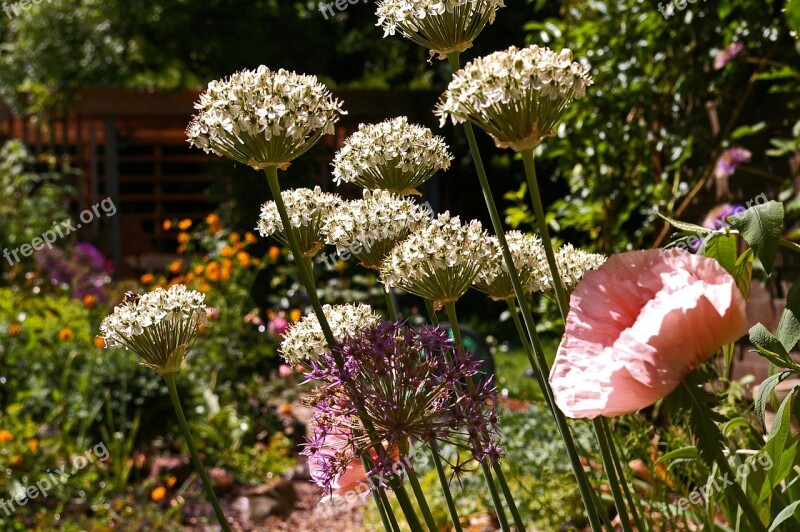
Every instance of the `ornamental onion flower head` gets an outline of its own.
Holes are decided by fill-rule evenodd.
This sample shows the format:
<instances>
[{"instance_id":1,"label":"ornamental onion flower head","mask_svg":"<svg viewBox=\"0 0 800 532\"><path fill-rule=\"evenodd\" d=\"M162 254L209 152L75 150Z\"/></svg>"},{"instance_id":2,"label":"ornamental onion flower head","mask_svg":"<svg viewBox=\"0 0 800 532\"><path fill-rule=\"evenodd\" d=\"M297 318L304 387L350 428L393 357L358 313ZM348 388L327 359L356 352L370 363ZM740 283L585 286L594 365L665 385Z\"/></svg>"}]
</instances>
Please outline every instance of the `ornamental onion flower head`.
<instances>
[{"instance_id":1,"label":"ornamental onion flower head","mask_svg":"<svg viewBox=\"0 0 800 532\"><path fill-rule=\"evenodd\" d=\"M589 253L575 248L570 244L565 244L556 251L556 261L560 276L566 289L571 290L581 281L586 273L603 265L608 258L600 254ZM552 277L547 262L543 261L536 273L538 283L533 291L550 292L554 291Z\"/></svg>"},{"instance_id":2,"label":"ornamental onion flower head","mask_svg":"<svg viewBox=\"0 0 800 532\"><path fill-rule=\"evenodd\" d=\"M547 268L546 255L539 236L524 234L518 231L510 231L505 235L513 261L523 287L526 293L538 291L540 284L540 271ZM494 251L485 267L481 269L473 283L473 287L486 294L494 300L507 300L516 296L508 269L506 265L498 239L494 236L486 237Z\"/></svg>"},{"instance_id":3,"label":"ornamental onion flower head","mask_svg":"<svg viewBox=\"0 0 800 532\"><path fill-rule=\"evenodd\" d=\"M462 52L468 49L486 25L494 23L496 11L501 7L505 7L504 0L381 0L377 7L378 25L384 27L384 37L395 34L397 30L405 37L430 50L432 56L438 54L442 56L455 52Z\"/></svg>"},{"instance_id":4,"label":"ornamental onion flower head","mask_svg":"<svg viewBox=\"0 0 800 532\"><path fill-rule=\"evenodd\" d=\"M378 271L382 262L396 244L406 238L410 232L415 231L423 226L428 216L428 211L410 200L382 190L363 190L363 200L345 201L325 219L322 230L326 237L326 242L336 246L340 256L348 251L366 267Z\"/></svg>"},{"instance_id":5,"label":"ornamental onion flower head","mask_svg":"<svg viewBox=\"0 0 800 532\"><path fill-rule=\"evenodd\" d=\"M257 169L272 167L287 168L291 162L311 148L322 135L334 133L334 123L343 112L339 101L333 97L329 89L314 77L283 70L273 71L262 65L255 70L242 70L225 79L211 81L194 106L199 111L192 119L186 130L189 144L209 152L224 156Z\"/></svg>"},{"instance_id":6,"label":"ornamental onion flower head","mask_svg":"<svg viewBox=\"0 0 800 532\"><path fill-rule=\"evenodd\" d=\"M454 74L447 91L440 98L435 111L443 127L448 116L456 123L471 122L491 135L498 147L522 151L536 147L546 138L554 134L553 128L571 102L585 96L587 87L592 84L587 67L573 61L571 49L563 49L559 54L544 47L534 45L521 49L514 47L476 59Z\"/></svg>"},{"instance_id":7,"label":"ornamental onion flower head","mask_svg":"<svg viewBox=\"0 0 800 532\"><path fill-rule=\"evenodd\" d=\"M409 459L411 440L426 444L438 441L470 450L474 459L492 464L499 460L503 450L498 447L496 392L490 379L469 391L464 383L478 373L481 361L458 348L443 329L436 327L406 328L403 323L382 321L357 332L314 361L306 377L320 385L312 403L315 411L313 437L309 439L303 452L315 465L315 481L328 493L336 489L355 458L370 453L376 466L366 476L375 479L391 478L397 473L396 465L399 461L413 470L413 460ZM340 365L335 362L337 358L344 362Z\"/></svg>"},{"instance_id":8,"label":"ornamental onion flower head","mask_svg":"<svg viewBox=\"0 0 800 532\"><path fill-rule=\"evenodd\" d=\"M496 251L489 242L479 221L475 220L466 225L461 224L458 216L451 217L449 212L445 212L393 248L382 264L380 271L380 281L388 288L395 286L431 301L435 309L440 309L447 303L456 301L465 293L477 275Z\"/></svg>"},{"instance_id":9,"label":"ornamental onion flower head","mask_svg":"<svg viewBox=\"0 0 800 532\"><path fill-rule=\"evenodd\" d=\"M323 331L315 314L311 314L304 317L298 322L292 324L285 334L279 350L283 358L290 364L306 363L323 355L328 347ZM323 312L331 328L334 337L338 342L355 333L361 328L373 325L379 321L379 317L374 313L369 305L363 304L349 304L345 305L323 305Z\"/></svg>"},{"instance_id":10,"label":"ornamental onion flower head","mask_svg":"<svg viewBox=\"0 0 800 532\"><path fill-rule=\"evenodd\" d=\"M160 288L143 295L127 293L123 302L116 306L112 314L103 319L100 326L101 335L104 339L107 347L122 346L133 351L141 358L140 362L162 375L179 371L183 360L196 337L199 327L207 325L207 311L204 302L205 295L196 291L189 290L183 285L174 285L165 290Z\"/></svg>"},{"instance_id":11,"label":"ornamental onion flower head","mask_svg":"<svg viewBox=\"0 0 800 532\"><path fill-rule=\"evenodd\" d=\"M407 117L399 117L376 124L360 124L357 132L350 136L334 157L333 166L334 181L338 184L344 182L353 183L367 189L384 189L401 195L420 194L416 189L440 170L447 170L453 158L443 138L435 135L428 128L408 123Z\"/></svg>"},{"instance_id":12,"label":"ornamental onion flower head","mask_svg":"<svg viewBox=\"0 0 800 532\"><path fill-rule=\"evenodd\" d=\"M324 238L322 229L323 221L333 210L341 204L341 198L335 194L322 192L318 186L312 190L304 188L284 191L280 193L286 208L290 223L295 232L300 249L304 256L314 256L324 245ZM284 245L289 245L276 202L268 201L262 206L257 228L262 237L272 236Z\"/></svg>"}]
</instances>

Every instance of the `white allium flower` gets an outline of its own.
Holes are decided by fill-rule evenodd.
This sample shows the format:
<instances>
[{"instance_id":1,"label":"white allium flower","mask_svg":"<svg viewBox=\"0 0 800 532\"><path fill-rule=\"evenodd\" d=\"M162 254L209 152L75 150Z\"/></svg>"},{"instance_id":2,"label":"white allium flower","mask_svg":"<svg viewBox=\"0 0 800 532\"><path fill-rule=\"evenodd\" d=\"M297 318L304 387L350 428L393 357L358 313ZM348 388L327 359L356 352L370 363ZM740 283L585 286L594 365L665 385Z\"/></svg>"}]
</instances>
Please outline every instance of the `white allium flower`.
<instances>
[{"instance_id":1,"label":"white allium flower","mask_svg":"<svg viewBox=\"0 0 800 532\"><path fill-rule=\"evenodd\" d=\"M280 348L280 354L289 364L306 363L315 359L324 353L328 346L320 324L315 314L310 314L290 326L283 338ZM346 305L323 305L323 312L329 324L336 341L341 341L363 328L376 325L381 318L374 313L369 305L363 304L348 304Z\"/></svg>"},{"instance_id":2,"label":"white allium flower","mask_svg":"<svg viewBox=\"0 0 800 532\"><path fill-rule=\"evenodd\" d=\"M497 9L505 6L504 0L381 0L377 7L378 25L384 27L384 37L395 34L398 30L405 37L430 50L432 55L437 54L441 56L454 52L462 52L471 47L474 40L487 25L494 22Z\"/></svg>"},{"instance_id":3,"label":"white allium flower","mask_svg":"<svg viewBox=\"0 0 800 532\"><path fill-rule=\"evenodd\" d=\"M565 49L558 53L536 45L521 49L513 47L472 61L455 74L447 90L440 99L435 112L444 126L449 115L455 124L468 120L484 130L493 137L498 147L520 151L535 148L547 137L554 135L553 128L569 104L574 100L585 96L587 87L592 84L587 68L573 60L571 50Z\"/></svg>"},{"instance_id":4,"label":"white allium flower","mask_svg":"<svg viewBox=\"0 0 800 532\"><path fill-rule=\"evenodd\" d=\"M575 248L570 244L565 244L556 251L556 261L561 278L567 290L573 289L582 279L587 272L599 268L608 259L604 255L585 252ZM534 291L553 291L553 281L546 260L544 260L536 274L537 285Z\"/></svg>"},{"instance_id":5,"label":"white allium flower","mask_svg":"<svg viewBox=\"0 0 800 532\"><path fill-rule=\"evenodd\" d=\"M541 289L539 277L542 268L547 269L546 255L539 236L524 234L518 231L512 231L505 234L514 264L523 288L527 294ZM489 236L489 241L494 253L484 268L480 270L473 284L474 288L485 293L495 300L506 300L515 297L515 292L508 269L506 265L498 239L494 236Z\"/></svg>"},{"instance_id":6,"label":"white allium flower","mask_svg":"<svg viewBox=\"0 0 800 532\"><path fill-rule=\"evenodd\" d=\"M116 306L112 314L103 319L100 326L100 331L107 347L122 346L133 351L142 358L141 363L155 370L161 375L178 371L188 351L195 339L199 326L205 326L208 320L206 307L204 303L205 294L195 291L189 290L183 285L174 285L166 290L159 288L143 295L127 293L123 302Z\"/></svg>"},{"instance_id":7,"label":"white allium flower","mask_svg":"<svg viewBox=\"0 0 800 532\"><path fill-rule=\"evenodd\" d=\"M486 233L479 222L475 220L466 225L461 225L459 217L451 217L449 212L445 212L405 240L396 245L381 266L380 275L381 281L387 288L395 286L431 301L437 310L447 303L455 301L465 293L479 272L495 252L486 238Z\"/></svg>"},{"instance_id":8,"label":"white allium flower","mask_svg":"<svg viewBox=\"0 0 800 532\"><path fill-rule=\"evenodd\" d=\"M291 224L297 236L299 247L304 256L313 256L324 246L324 238L322 230L323 221L333 210L341 204L341 198L335 194L322 192L319 186L312 190L303 188L283 191L281 195ZM276 203L272 201L268 201L262 206L257 229L263 237L272 236L284 245L288 245L284 228Z\"/></svg>"},{"instance_id":9,"label":"white allium flower","mask_svg":"<svg viewBox=\"0 0 800 532\"><path fill-rule=\"evenodd\" d=\"M399 117L376 124L360 124L357 132L349 137L342 148L336 153L333 163L334 181L338 184L344 182L353 183L368 189L384 189L401 195L418 194L416 188L433 176L436 171L449 169L452 157L442 137L433 135L430 129L408 123L407 117Z\"/></svg>"},{"instance_id":10,"label":"white allium flower","mask_svg":"<svg viewBox=\"0 0 800 532\"><path fill-rule=\"evenodd\" d=\"M189 143L209 153L225 156L256 169L275 167L285 169L289 163L307 151L323 134L332 134L339 115L345 114L341 109L341 102L334 98L328 88L314 77L283 70L273 71L262 65L255 70L242 70L225 79L210 82L194 107L199 111L192 119L186 130Z\"/></svg>"},{"instance_id":11,"label":"white allium flower","mask_svg":"<svg viewBox=\"0 0 800 532\"><path fill-rule=\"evenodd\" d=\"M326 237L326 242L336 246L340 256L346 253L351 253L366 267L378 270L383 260L397 243L403 240L412 232L423 226L428 217L428 211L412 201L383 190L363 190L363 200L345 201L326 218L322 230Z\"/></svg>"}]
</instances>

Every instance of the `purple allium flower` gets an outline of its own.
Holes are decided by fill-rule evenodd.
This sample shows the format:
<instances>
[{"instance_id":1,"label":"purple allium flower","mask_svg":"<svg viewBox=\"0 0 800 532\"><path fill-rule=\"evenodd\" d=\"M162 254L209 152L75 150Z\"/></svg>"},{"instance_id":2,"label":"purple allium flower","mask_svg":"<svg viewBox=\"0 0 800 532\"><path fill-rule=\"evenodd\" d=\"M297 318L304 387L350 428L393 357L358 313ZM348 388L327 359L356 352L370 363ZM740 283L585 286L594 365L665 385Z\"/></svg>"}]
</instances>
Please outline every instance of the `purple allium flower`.
<instances>
[{"instance_id":1,"label":"purple allium flower","mask_svg":"<svg viewBox=\"0 0 800 532\"><path fill-rule=\"evenodd\" d=\"M748 150L737 145L726 150L717 161L714 172L714 175L719 178L729 177L735 173L736 169L740 163L751 161L752 153Z\"/></svg>"},{"instance_id":2,"label":"purple allium flower","mask_svg":"<svg viewBox=\"0 0 800 532\"><path fill-rule=\"evenodd\" d=\"M728 217L744 212L745 207L739 204L733 204L733 205L725 203L718 206L709 211L702 223L702 226L711 230L717 231L730 225L727 221Z\"/></svg>"},{"instance_id":3,"label":"purple allium flower","mask_svg":"<svg viewBox=\"0 0 800 532\"><path fill-rule=\"evenodd\" d=\"M740 53L744 50L744 44L741 42L733 42L720 51L715 58L714 63L714 68L718 70L722 68Z\"/></svg>"},{"instance_id":4,"label":"purple allium flower","mask_svg":"<svg viewBox=\"0 0 800 532\"><path fill-rule=\"evenodd\" d=\"M306 378L320 384L314 399L314 437L307 441L304 451L314 472L313 479L328 495L340 489L341 479L348 478L361 456L370 456L374 467L363 475L372 479L388 479L414 470L408 457L412 440L423 443L442 442L471 451L473 459L493 464L503 455L499 443L496 392L492 379L480 384L473 382L481 364L480 360L458 348L443 329L427 326L412 328L401 322L381 321L350 336L314 361Z\"/></svg>"}]
</instances>

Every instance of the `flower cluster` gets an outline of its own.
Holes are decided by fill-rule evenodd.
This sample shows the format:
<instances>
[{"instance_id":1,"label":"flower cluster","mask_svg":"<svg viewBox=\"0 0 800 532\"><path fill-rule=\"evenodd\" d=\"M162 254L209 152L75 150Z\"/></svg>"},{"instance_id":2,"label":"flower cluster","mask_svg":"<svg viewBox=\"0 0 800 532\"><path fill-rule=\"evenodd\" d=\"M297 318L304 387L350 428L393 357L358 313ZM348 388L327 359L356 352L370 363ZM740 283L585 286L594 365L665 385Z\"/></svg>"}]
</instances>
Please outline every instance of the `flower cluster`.
<instances>
[{"instance_id":1,"label":"flower cluster","mask_svg":"<svg viewBox=\"0 0 800 532\"><path fill-rule=\"evenodd\" d=\"M316 315L310 314L292 325L285 333L280 348L280 353L289 364L307 363L323 355L328 347L320 324ZM323 312L329 324L334 337L338 342L355 333L361 328L370 326L378 322L379 318L372 310L370 306L365 304L349 305L323 305Z\"/></svg>"},{"instance_id":2,"label":"flower cluster","mask_svg":"<svg viewBox=\"0 0 800 532\"><path fill-rule=\"evenodd\" d=\"M547 268L546 256L540 238L534 235L527 235L517 231L511 231L505 235L516 271L518 272L523 289L528 293L541 290L541 270ZM484 268L480 270L473 284L476 289L486 294L495 300L506 300L515 296L514 288L497 237L487 237L494 252Z\"/></svg>"},{"instance_id":3,"label":"flower cluster","mask_svg":"<svg viewBox=\"0 0 800 532\"><path fill-rule=\"evenodd\" d=\"M107 347L122 346L133 351L142 358L142 363L161 374L177 372L194 340L199 327L207 324L208 318L203 294L189 290L183 285L175 285L166 290L159 288L143 295L126 294L124 301L114 308L113 313L105 318L100 325L101 335L104 339Z\"/></svg>"},{"instance_id":4,"label":"flower cluster","mask_svg":"<svg viewBox=\"0 0 800 532\"><path fill-rule=\"evenodd\" d=\"M436 112L444 126L448 116L457 124L468 120L484 130L493 137L498 147L522 151L536 147L546 138L553 135L553 128L569 104L574 100L585 96L587 87L592 83L586 67L573 61L571 49L564 49L559 53L535 45L520 49L513 47L472 61L454 75L448 88L437 105Z\"/></svg>"},{"instance_id":5,"label":"flower cluster","mask_svg":"<svg viewBox=\"0 0 800 532\"><path fill-rule=\"evenodd\" d=\"M556 261L560 276L567 290L574 288L583 278L587 272L597 269L605 263L606 257L600 254L588 253L582 250L574 248L571 244L565 244L556 251ZM538 273L539 286L534 290L543 292L553 290L552 277L549 270L547 262L543 262Z\"/></svg>"},{"instance_id":6,"label":"flower cluster","mask_svg":"<svg viewBox=\"0 0 800 532\"><path fill-rule=\"evenodd\" d=\"M455 301L465 293L479 272L496 251L486 238L486 233L479 222L475 220L466 225L461 224L458 216L452 217L446 211L417 232L411 234L408 239L398 244L385 259L380 271L380 278L387 288L395 286L431 301L435 309L440 309L444 304Z\"/></svg>"},{"instance_id":7,"label":"flower cluster","mask_svg":"<svg viewBox=\"0 0 800 532\"><path fill-rule=\"evenodd\" d=\"M290 162L304 153L323 135L333 133L334 125L342 111L340 101L336 100L326 86L318 82L316 77L280 70L273 72L263 65L254 70L243 70L226 79L211 81L195 106L198 111L189 124L186 132L190 144L203 150L227 157L257 169L272 167L287 168Z\"/></svg>"},{"instance_id":8,"label":"flower cluster","mask_svg":"<svg viewBox=\"0 0 800 532\"><path fill-rule=\"evenodd\" d=\"M353 183L368 189L382 189L404 195L417 193L416 188L433 176L436 171L449 169L452 157L442 137L433 135L430 129L409 123L406 117L399 117L376 124L361 124L356 132L347 139L344 146L336 153L333 163L333 171L334 179L337 184L344 182Z\"/></svg>"},{"instance_id":9,"label":"flower cluster","mask_svg":"<svg viewBox=\"0 0 800 532\"><path fill-rule=\"evenodd\" d=\"M384 37L395 34L399 30L403 36L430 50L431 54L445 55L464 51L471 47L474 40L487 25L494 22L497 9L505 6L504 0L382 0L377 5L378 24L384 28Z\"/></svg>"},{"instance_id":10,"label":"flower cluster","mask_svg":"<svg viewBox=\"0 0 800 532\"><path fill-rule=\"evenodd\" d=\"M445 331L439 327L406 328L403 323L382 321L347 338L313 363L307 378L320 384L320 391L314 399L313 437L309 439L303 452L315 465L315 481L328 493L335 489L355 459L363 455L373 455L374 468L366 474L372 478L390 478L398 471L392 467L409 453L411 440L423 443L446 442L471 451L473 459L492 464L501 458L502 450L498 445L496 392L490 378L482 384L465 385L479 373L480 361L470 354L458 349ZM344 362L340 365L335 362L337 358Z\"/></svg>"},{"instance_id":11,"label":"flower cluster","mask_svg":"<svg viewBox=\"0 0 800 532\"><path fill-rule=\"evenodd\" d=\"M382 190L363 190L363 200L347 201L334 210L325 220L322 230L326 237L327 243L337 246L339 254L348 249L366 267L377 270L394 245L408 237L410 232L418 230L427 218L428 211L410 200Z\"/></svg>"},{"instance_id":12,"label":"flower cluster","mask_svg":"<svg viewBox=\"0 0 800 532\"><path fill-rule=\"evenodd\" d=\"M313 256L324 246L324 239L322 226L325 219L333 210L341 204L341 199L338 195L322 192L318 186L312 190L305 188L283 191L281 197L285 205L290 224L295 230L301 252L306 256ZM263 237L272 236L284 245L288 245L287 239L277 205L274 201L268 201L262 207L257 227Z\"/></svg>"}]
</instances>

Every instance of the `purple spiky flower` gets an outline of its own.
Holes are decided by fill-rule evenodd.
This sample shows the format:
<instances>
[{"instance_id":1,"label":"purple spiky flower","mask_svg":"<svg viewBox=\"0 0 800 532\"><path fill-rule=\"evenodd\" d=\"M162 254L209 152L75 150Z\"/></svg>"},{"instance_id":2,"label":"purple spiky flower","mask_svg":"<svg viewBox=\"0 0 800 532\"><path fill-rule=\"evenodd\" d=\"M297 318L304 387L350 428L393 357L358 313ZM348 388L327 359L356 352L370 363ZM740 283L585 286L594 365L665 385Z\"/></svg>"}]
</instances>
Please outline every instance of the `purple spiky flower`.
<instances>
[{"instance_id":1,"label":"purple spiky flower","mask_svg":"<svg viewBox=\"0 0 800 532\"><path fill-rule=\"evenodd\" d=\"M716 162L714 174L717 178L729 177L734 174L739 164L751 161L752 153L748 150L739 146L733 146L725 151Z\"/></svg>"}]
</instances>

